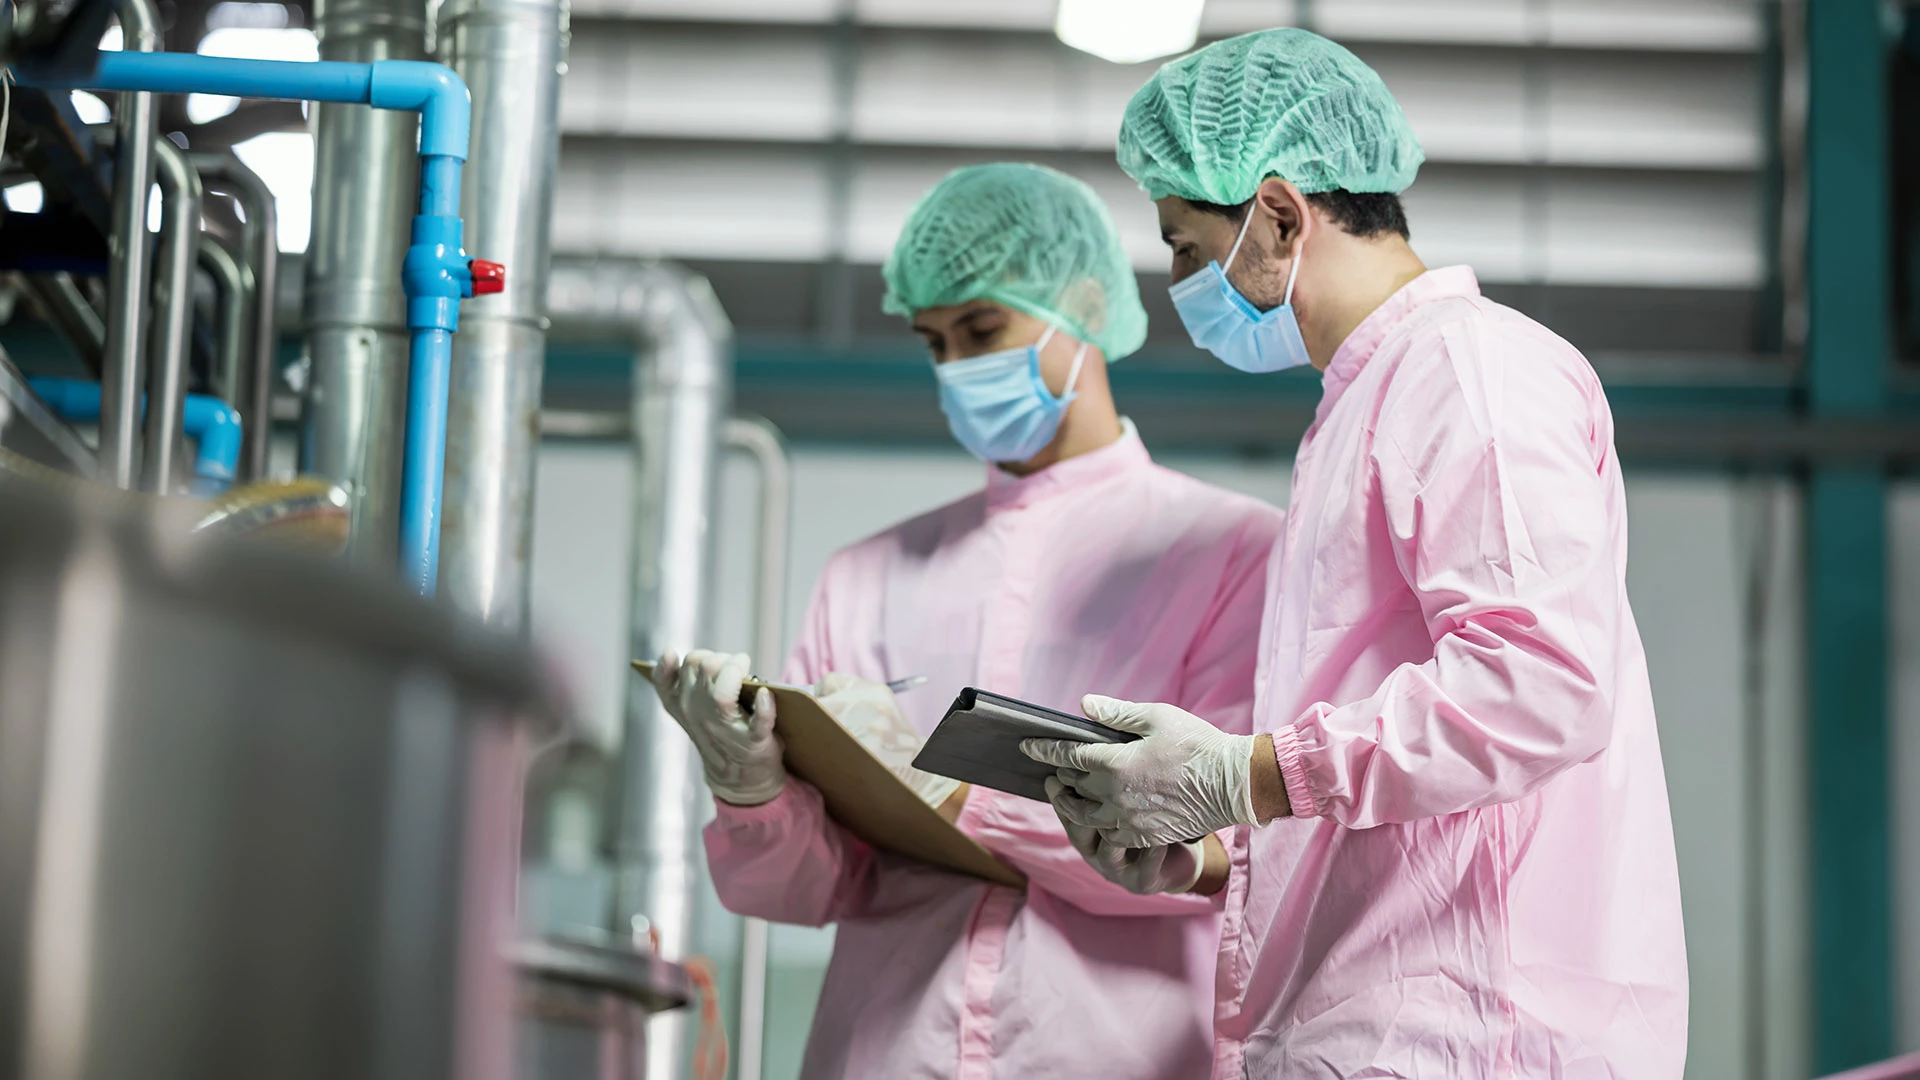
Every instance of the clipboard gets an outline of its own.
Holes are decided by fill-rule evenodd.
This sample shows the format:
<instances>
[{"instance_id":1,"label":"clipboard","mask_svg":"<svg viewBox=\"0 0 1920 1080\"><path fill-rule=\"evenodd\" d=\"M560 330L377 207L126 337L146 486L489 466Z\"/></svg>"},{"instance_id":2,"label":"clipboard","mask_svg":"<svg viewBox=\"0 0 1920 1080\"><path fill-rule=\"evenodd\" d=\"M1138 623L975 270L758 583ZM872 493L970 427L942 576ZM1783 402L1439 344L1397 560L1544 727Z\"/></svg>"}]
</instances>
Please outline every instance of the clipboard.
<instances>
[{"instance_id":1,"label":"clipboard","mask_svg":"<svg viewBox=\"0 0 1920 1080\"><path fill-rule=\"evenodd\" d=\"M777 733L784 743L784 763L788 771L806 781L820 792L830 817L868 845L944 869L1015 888L1025 887L1025 878L941 816L834 720L807 689L749 678L742 689L766 688L775 696ZM651 683L653 662L635 660L630 665Z\"/></svg>"}]
</instances>

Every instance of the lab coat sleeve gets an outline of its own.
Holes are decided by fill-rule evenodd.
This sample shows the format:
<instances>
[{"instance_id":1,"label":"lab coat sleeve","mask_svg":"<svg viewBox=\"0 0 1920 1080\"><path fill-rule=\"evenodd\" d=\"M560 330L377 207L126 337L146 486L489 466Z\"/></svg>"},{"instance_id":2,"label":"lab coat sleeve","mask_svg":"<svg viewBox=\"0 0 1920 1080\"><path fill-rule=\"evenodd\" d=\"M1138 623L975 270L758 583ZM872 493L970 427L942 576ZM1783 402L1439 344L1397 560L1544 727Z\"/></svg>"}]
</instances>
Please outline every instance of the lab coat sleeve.
<instances>
[{"instance_id":1,"label":"lab coat sleeve","mask_svg":"<svg viewBox=\"0 0 1920 1080\"><path fill-rule=\"evenodd\" d=\"M828 819L818 790L793 777L773 800L759 806L739 807L717 802L716 816L704 833L709 868L720 900L730 912L776 921L813 926L824 925L846 915L873 873L873 851Z\"/></svg>"},{"instance_id":2,"label":"lab coat sleeve","mask_svg":"<svg viewBox=\"0 0 1920 1080\"><path fill-rule=\"evenodd\" d=\"M872 850L828 817L818 790L796 777L791 777L779 796L757 807L738 807L716 801L716 816L704 832L711 877L723 905L736 913L803 925L823 925L848 913L855 897L869 884L875 869ZM782 670L782 682L810 686L832 666L829 586L838 556L824 570L803 620L801 636Z\"/></svg>"},{"instance_id":3,"label":"lab coat sleeve","mask_svg":"<svg viewBox=\"0 0 1920 1080\"><path fill-rule=\"evenodd\" d=\"M1106 880L1072 847L1051 805L975 786L970 789L956 826L1028 878L1029 888L1043 890L1088 913L1101 916L1166 916L1211 914L1216 908L1214 898L1195 894L1138 896Z\"/></svg>"},{"instance_id":4,"label":"lab coat sleeve","mask_svg":"<svg viewBox=\"0 0 1920 1080\"><path fill-rule=\"evenodd\" d=\"M1624 512L1603 468L1611 448L1610 421L1597 383L1577 353L1544 333L1465 320L1442 327L1442 340L1403 361L1383 402L1371 457L1386 533L1380 573L1398 572L1411 587L1432 640L1432 659L1395 667L1371 696L1347 704L1314 703L1275 736L1276 755L1296 816L1324 816L1356 829L1443 815L1525 798L1563 771L1600 753L1611 740L1616 655L1627 607L1621 575Z\"/></svg>"}]
</instances>

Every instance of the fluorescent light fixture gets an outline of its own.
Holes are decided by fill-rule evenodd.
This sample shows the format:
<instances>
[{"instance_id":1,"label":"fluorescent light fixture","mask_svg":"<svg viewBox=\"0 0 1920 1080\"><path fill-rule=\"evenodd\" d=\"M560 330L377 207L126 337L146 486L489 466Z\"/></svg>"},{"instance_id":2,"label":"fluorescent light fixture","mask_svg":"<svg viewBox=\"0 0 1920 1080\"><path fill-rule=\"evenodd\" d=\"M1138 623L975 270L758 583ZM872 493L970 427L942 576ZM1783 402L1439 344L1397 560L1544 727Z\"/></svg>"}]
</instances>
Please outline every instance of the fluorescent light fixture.
<instances>
[{"instance_id":1,"label":"fluorescent light fixture","mask_svg":"<svg viewBox=\"0 0 1920 1080\"><path fill-rule=\"evenodd\" d=\"M1196 43L1204 0L1059 0L1054 32L1063 43L1115 63L1131 64L1186 51Z\"/></svg>"},{"instance_id":2,"label":"fluorescent light fixture","mask_svg":"<svg viewBox=\"0 0 1920 1080\"><path fill-rule=\"evenodd\" d=\"M245 59L301 61L318 60L317 38L310 29L245 26L228 26L214 29L203 37L196 50L200 55ZM234 97L206 94L190 94L186 103L187 116L193 123L203 124L236 111L240 100ZM272 8L285 20L285 9L279 5L221 3L214 10L245 8Z\"/></svg>"},{"instance_id":3,"label":"fluorescent light fixture","mask_svg":"<svg viewBox=\"0 0 1920 1080\"><path fill-rule=\"evenodd\" d=\"M300 252L308 247L311 224L314 151L312 135L305 132L270 132L233 146L233 151L245 165L257 174L274 195L277 209L278 246L281 251Z\"/></svg>"}]
</instances>

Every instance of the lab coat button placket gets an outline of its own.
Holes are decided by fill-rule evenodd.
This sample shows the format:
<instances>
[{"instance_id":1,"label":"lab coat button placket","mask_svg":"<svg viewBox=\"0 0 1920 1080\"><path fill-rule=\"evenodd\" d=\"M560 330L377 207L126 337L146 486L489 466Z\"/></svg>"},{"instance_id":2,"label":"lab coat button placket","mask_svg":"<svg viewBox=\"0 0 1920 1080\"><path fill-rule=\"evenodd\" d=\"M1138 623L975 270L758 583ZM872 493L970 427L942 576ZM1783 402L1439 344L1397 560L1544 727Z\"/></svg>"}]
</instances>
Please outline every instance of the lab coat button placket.
<instances>
[{"instance_id":1,"label":"lab coat button placket","mask_svg":"<svg viewBox=\"0 0 1920 1080\"><path fill-rule=\"evenodd\" d=\"M1022 695L1023 657L1030 633L1035 573L1046 528L1039 506L1019 506L1002 511L998 524L1005 532L1005 558L997 588L989 599L984 620L979 676L983 687L1012 697Z\"/></svg>"}]
</instances>

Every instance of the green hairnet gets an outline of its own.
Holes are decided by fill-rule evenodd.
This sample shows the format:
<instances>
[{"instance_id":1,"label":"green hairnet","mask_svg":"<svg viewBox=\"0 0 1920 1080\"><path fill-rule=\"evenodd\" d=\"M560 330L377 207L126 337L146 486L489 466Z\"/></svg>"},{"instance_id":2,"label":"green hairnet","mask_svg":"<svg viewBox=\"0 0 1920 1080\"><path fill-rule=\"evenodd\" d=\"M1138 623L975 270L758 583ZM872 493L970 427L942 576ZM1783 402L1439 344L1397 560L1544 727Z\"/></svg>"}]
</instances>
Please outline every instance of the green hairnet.
<instances>
[{"instance_id":1,"label":"green hairnet","mask_svg":"<svg viewBox=\"0 0 1920 1080\"><path fill-rule=\"evenodd\" d=\"M1272 29L1227 39L1163 65L1129 102L1119 134L1117 155L1120 166L1155 200L1174 194L1191 201L1235 205L1251 199L1262 180L1277 175L1307 193L1332 191L1400 193L1412 183L1424 156L1404 114L1376 72L1346 49L1318 35L1298 29Z\"/></svg>"},{"instance_id":2,"label":"green hairnet","mask_svg":"<svg viewBox=\"0 0 1920 1080\"><path fill-rule=\"evenodd\" d=\"M1138 295L1136 278L1107 209L1085 183L1050 168L1030 164L998 163L959 168L940 181L912 210L884 268L886 313L908 316L925 309L986 298L1047 321L1073 337L1097 347L1110 362L1136 351L1145 340L1147 318Z\"/></svg>"}]
</instances>

